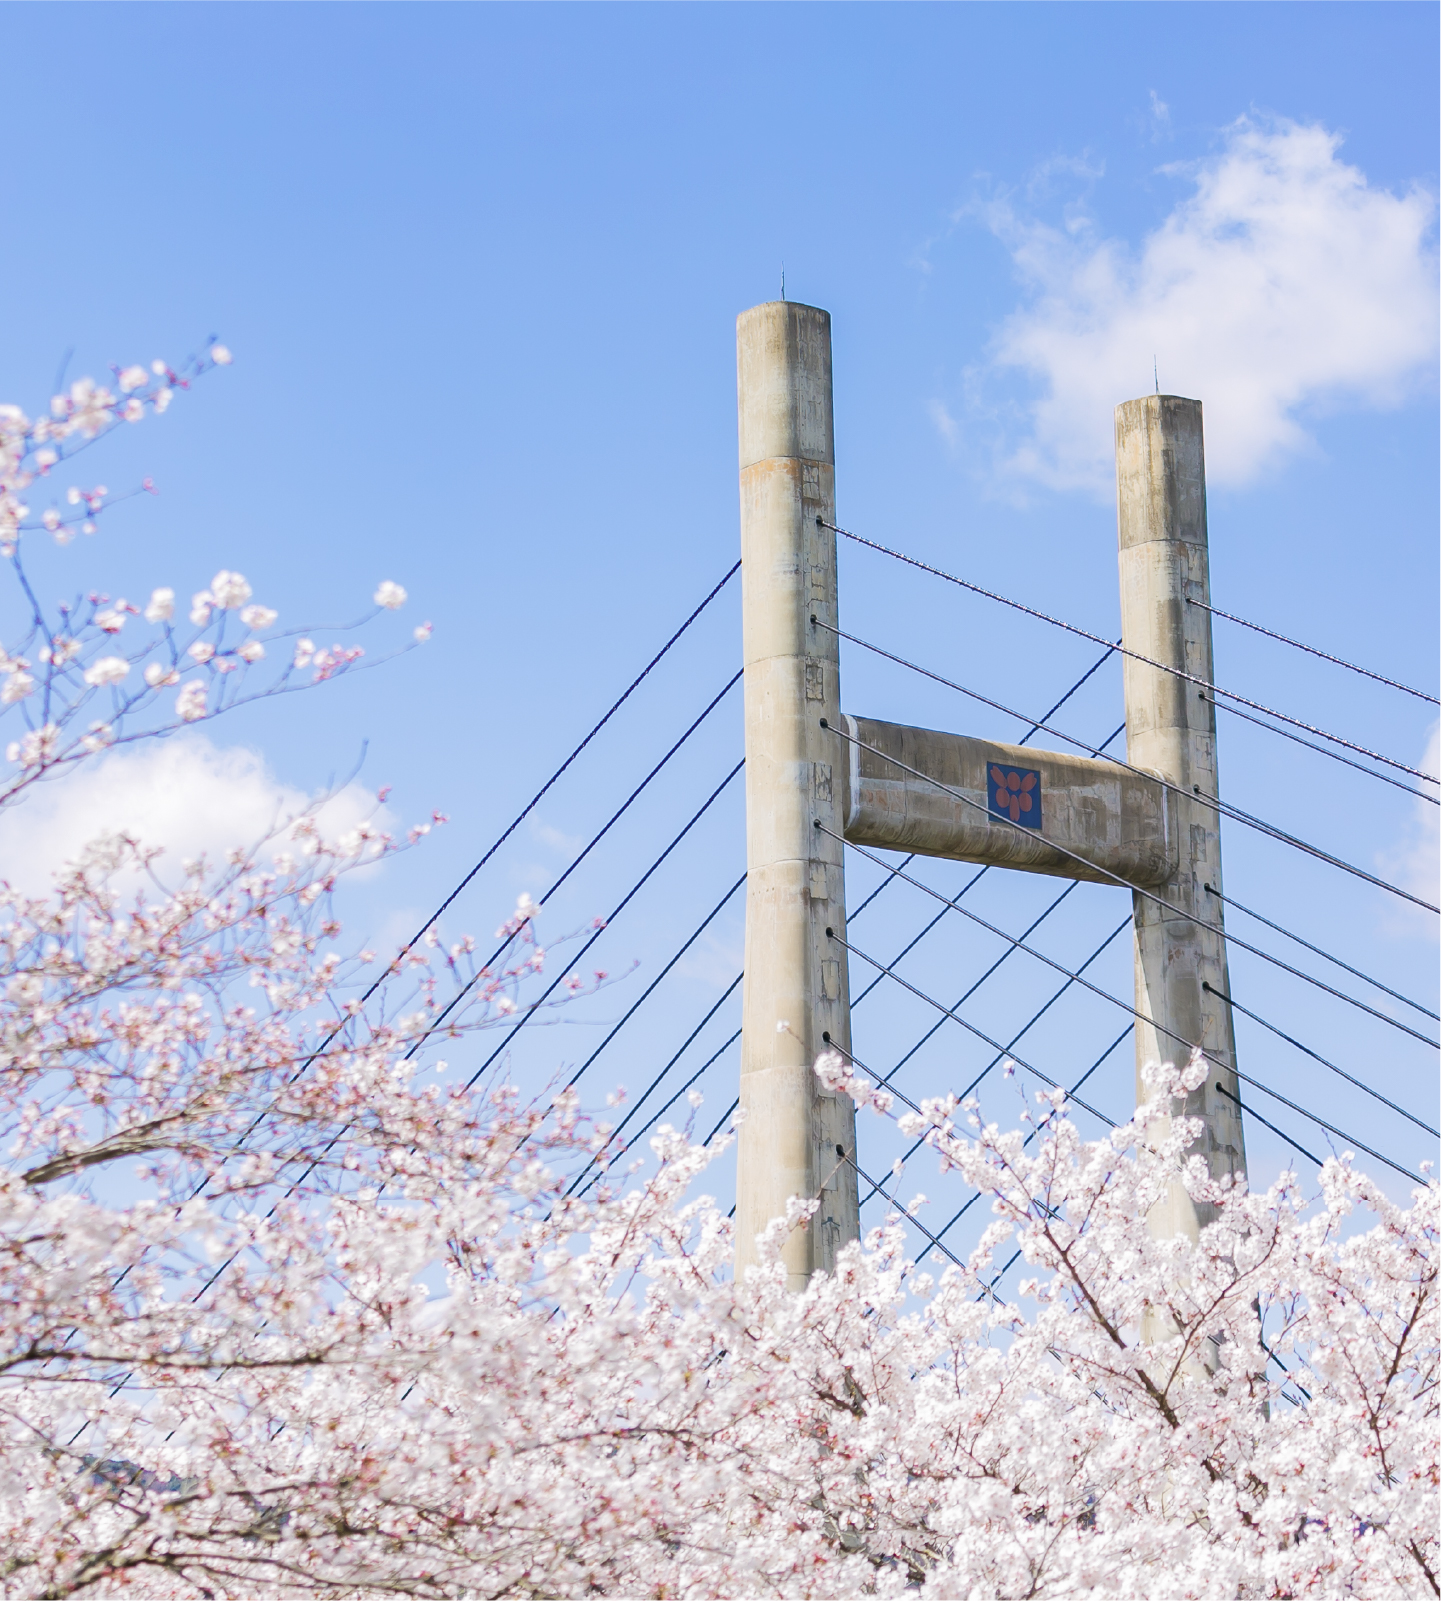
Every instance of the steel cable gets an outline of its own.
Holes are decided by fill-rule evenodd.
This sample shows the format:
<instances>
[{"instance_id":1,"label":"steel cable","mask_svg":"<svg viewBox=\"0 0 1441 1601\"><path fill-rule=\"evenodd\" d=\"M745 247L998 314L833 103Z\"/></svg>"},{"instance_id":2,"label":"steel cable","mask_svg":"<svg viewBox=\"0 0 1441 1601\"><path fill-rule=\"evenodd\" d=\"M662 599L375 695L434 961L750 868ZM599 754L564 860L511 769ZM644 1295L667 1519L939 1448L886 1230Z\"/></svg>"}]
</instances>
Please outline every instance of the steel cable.
<instances>
[{"instance_id":1,"label":"steel cable","mask_svg":"<svg viewBox=\"0 0 1441 1601\"><path fill-rule=\"evenodd\" d=\"M566 1090L573 1087L629 1021L746 881L747 874L742 873L711 910L607 1035L565 1085Z\"/></svg>"},{"instance_id":2,"label":"steel cable","mask_svg":"<svg viewBox=\"0 0 1441 1601\"><path fill-rule=\"evenodd\" d=\"M965 1264L929 1230L903 1205L885 1189L883 1185L869 1176L855 1161L853 1157L838 1148L838 1153L854 1170L858 1176L872 1186L871 1193L879 1193L901 1212L909 1223L913 1225L956 1266L965 1269ZM987 1289L993 1299L1005 1305L992 1286Z\"/></svg>"},{"instance_id":3,"label":"steel cable","mask_svg":"<svg viewBox=\"0 0 1441 1601\"><path fill-rule=\"evenodd\" d=\"M1190 791L1128 762L1063 731L1039 724L1048 732L1081 750L1104 759L1123 769L1194 801L1198 801L1222 816L1230 818L1328 863L1348 873L1433 912L1441 912L1439 908L1384 880L1338 858L1259 818L1194 786ZM1011 716L1022 716L1003 704L883 648L821 621L812 614L811 622L841 638L959 693Z\"/></svg>"},{"instance_id":4,"label":"steel cable","mask_svg":"<svg viewBox=\"0 0 1441 1601\"><path fill-rule=\"evenodd\" d=\"M1076 975L1070 975L1098 996L1127 1011L1135 1018L1191 1050L1197 1051L1203 1058L1291 1108L1332 1133L1382 1162L1403 1176L1419 1184L1424 1182L1419 1176L1337 1127L1231 1064L1224 1063L1199 1046L1193 1046L1172 1031L1119 999ZM999 1050L1003 1048L940 1002L888 969L875 958L828 929L828 936L872 966L878 968L907 990L957 1022ZM1069 970L1029 947L1024 947L1035 957L1065 973ZM1010 1053L1017 1064L1045 1079L1045 1075L1014 1053ZM1076 1103L1106 1121L1111 1121L1079 1098ZM1012 938L1001 933L1002 938Z\"/></svg>"},{"instance_id":5,"label":"steel cable","mask_svg":"<svg viewBox=\"0 0 1441 1601\"><path fill-rule=\"evenodd\" d=\"M1211 605L1188 596L1187 602L1234 623L1393 688L1440 707L1441 701L1436 697L1267 628Z\"/></svg>"},{"instance_id":6,"label":"steel cable","mask_svg":"<svg viewBox=\"0 0 1441 1601\"><path fill-rule=\"evenodd\" d=\"M1440 1023L1441 1015L1407 997L1296 934L1217 890L1211 884L1203 884L1204 891L1217 899L1251 917L1387 994Z\"/></svg>"},{"instance_id":7,"label":"steel cable","mask_svg":"<svg viewBox=\"0 0 1441 1601\"><path fill-rule=\"evenodd\" d=\"M969 1083L957 1099L963 1100L974 1092L984 1078L998 1065L1006 1059L1009 1052L1071 987L1074 980L1068 978L1042 1005ZM1077 977L1100 957L1113 941L1131 923L1129 917L1121 922L1077 968ZM889 1072L881 1082L889 1087L894 1076L916 1051L942 1027L946 1019L941 1017ZM1074 1088L1078 1088L1132 1030L1135 1024L1129 1024L1119 1037L1092 1066ZM925 1140L921 1137L904 1153L903 1160L908 1160ZM964 1000L963 996L956 1004L957 1010Z\"/></svg>"},{"instance_id":8,"label":"steel cable","mask_svg":"<svg viewBox=\"0 0 1441 1601\"><path fill-rule=\"evenodd\" d=\"M1159 663L1120 644L1115 648L1132 659L1200 686L1205 689L1387 765L1432 783L1441 782L1437 777L1263 705L1178 668ZM1108 644L1101 636L1003 596L817 517L817 524L858 543L985 597L1096 643Z\"/></svg>"},{"instance_id":9,"label":"steel cable","mask_svg":"<svg viewBox=\"0 0 1441 1601\"><path fill-rule=\"evenodd\" d=\"M627 892L623 898L542 995L512 1027L508 1035L467 1082L466 1088L472 1087L480 1077L505 1050L518 1032L607 930L613 921L669 856L743 768L743 760L735 765L696 812Z\"/></svg>"},{"instance_id":10,"label":"steel cable","mask_svg":"<svg viewBox=\"0 0 1441 1601\"><path fill-rule=\"evenodd\" d=\"M1238 948L1246 951L1336 997L1384 1019L1386 1014L1381 1014L1308 974L1230 933L1219 925L1213 925L1150 891L1129 883L1121 876L1087 861L1082 855L1048 839L1047 844L1058 853L1078 862L1092 871L1102 873L1110 880L1198 927L1206 929ZM833 733L930 784L989 818L993 815L976 801L931 776L843 731L831 728ZM998 815L993 820L1020 831L1021 825ZM1396 1026L1405 1028L1393 1019L1386 1019ZM831 726L822 718L822 726Z\"/></svg>"},{"instance_id":11,"label":"steel cable","mask_svg":"<svg viewBox=\"0 0 1441 1601\"><path fill-rule=\"evenodd\" d=\"M1261 718L1236 706L1213 699L1209 703L1218 709L1243 719L1262 729L1282 736L1296 743L1346 765L1366 775L1387 783L1407 794L1441 808L1441 799L1428 795L1401 781L1366 766L1336 752L1330 751L1291 731L1277 727ZM1205 691L1199 691L1200 699L1206 700Z\"/></svg>"},{"instance_id":12,"label":"steel cable","mask_svg":"<svg viewBox=\"0 0 1441 1601\"><path fill-rule=\"evenodd\" d=\"M1301 1052L1385 1105L1436 1139L1441 1140L1441 1131L1435 1128L1310 1048L1207 982L1203 980L1202 991L1214 994L1226 1004L1288 1043Z\"/></svg>"},{"instance_id":13,"label":"steel cable","mask_svg":"<svg viewBox=\"0 0 1441 1601\"><path fill-rule=\"evenodd\" d=\"M647 774L619 807L543 894L540 903L542 907L567 880L665 767L742 677L738 671L715 696ZM502 942L477 972L450 1001L427 1030L406 1054L405 1060L409 1060L464 997L506 947L508 940Z\"/></svg>"},{"instance_id":14,"label":"steel cable","mask_svg":"<svg viewBox=\"0 0 1441 1601\"><path fill-rule=\"evenodd\" d=\"M1081 1076L1067 1093L1068 1097L1081 1087L1086 1081L1129 1036L1134 1030L1134 1022L1126 1027ZM978 1189L976 1193L967 1201L940 1230L940 1236L944 1236L986 1192ZM1049 1119L1049 1114L1047 1119L1031 1130L1023 1142L1023 1147L1036 1137ZM912 1150L918 1149L922 1139Z\"/></svg>"},{"instance_id":15,"label":"steel cable","mask_svg":"<svg viewBox=\"0 0 1441 1601\"><path fill-rule=\"evenodd\" d=\"M1323 1166L1324 1162L1263 1116L1251 1106L1226 1090L1217 1080L1214 1086L1217 1091L1235 1104L1246 1114L1254 1118L1283 1141L1315 1164L1318 1168Z\"/></svg>"},{"instance_id":16,"label":"steel cable","mask_svg":"<svg viewBox=\"0 0 1441 1601\"><path fill-rule=\"evenodd\" d=\"M1101 989L1024 942L1027 935L1012 936L966 908L953 906L962 915L997 937L1008 942L1012 949L1022 950L1106 1000L1131 1012L1136 1019L1148 1024L1189 1050L1200 1048L1131 1007L1122 1000ZM1316 1053L1244 1007L1237 1006L1239 1010L1367 1094L1440 1140L1441 1130L1435 1129L1370 1086ZM941 893L913 878L899 869L891 869L895 874L933 898L944 902L945 898ZM862 846L851 844L849 848L858 852L883 868L889 866ZM1217 995L1226 1005L1236 1005L1229 996L1203 981L1202 990ZM1208 1060L1225 1069L1229 1066L1203 1051Z\"/></svg>"}]
</instances>

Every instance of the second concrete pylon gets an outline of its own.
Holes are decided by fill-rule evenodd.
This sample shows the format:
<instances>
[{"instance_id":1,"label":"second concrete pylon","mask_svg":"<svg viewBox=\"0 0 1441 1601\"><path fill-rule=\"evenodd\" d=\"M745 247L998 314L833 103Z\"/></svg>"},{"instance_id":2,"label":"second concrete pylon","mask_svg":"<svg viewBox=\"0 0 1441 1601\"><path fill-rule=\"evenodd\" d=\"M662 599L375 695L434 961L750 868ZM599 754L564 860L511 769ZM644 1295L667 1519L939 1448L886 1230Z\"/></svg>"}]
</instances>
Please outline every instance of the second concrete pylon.
<instances>
[{"instance_id":1,"label":"second concrete pylon","mask_svg":"<svg viewBox=\"0 0 1441 1601\"><path fill-rule=\"evenodd\" d=\"M1202 407L1198 400L1156 394L1123 403L1115 411L1120 586L1124 657L1127 760L1173 785L1169 809L1178 842L1178 872L1157 898L1134 896L1135 992L1139 1020L1135 1029L1138 1102L1149 1098L1143 1069L1158 1060L1184 1066L1191 1046L1200 1046L1210 1058L1202 1085L1170 1106L1170 1115L1200 1119L1204 1131L1193 1150L1204 1157L1211 1177L1245 1178L1246 1166L1235 1052L1223 919L1219 816L1211 798L1218 795L1215 709L1208 687L1213 675ZM1149 1220L1158 1237L1197 1236L1214 1209L1196 1201L1177 1182ZM1166 1117L1153 1132L1159 1139L1170 1127Z\"/></svg>"}]
</instances>

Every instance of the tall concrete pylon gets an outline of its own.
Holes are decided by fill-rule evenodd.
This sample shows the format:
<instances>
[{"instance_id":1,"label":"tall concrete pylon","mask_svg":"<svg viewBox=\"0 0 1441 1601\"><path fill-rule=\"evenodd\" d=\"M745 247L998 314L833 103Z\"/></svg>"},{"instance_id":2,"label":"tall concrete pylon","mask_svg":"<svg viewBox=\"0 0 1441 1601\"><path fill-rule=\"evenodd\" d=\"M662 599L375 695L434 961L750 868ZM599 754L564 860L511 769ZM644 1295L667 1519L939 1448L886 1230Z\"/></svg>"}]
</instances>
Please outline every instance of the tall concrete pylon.
<instances>
[{"instance_id":1,"label":"tall concrete pylon","mask_svg":"<svg viewBox=\"0 0 1441 1601\"><path fill-rule=\"evenodd\" d=\"M827 1037L850 1052L849 987L845 950L826 933L846 934L842 845L815 824L841 832L843 815L835 744L824 726L840 718L838 639L811 622L812 615L837 626L836 536L816 520L835 521L831 338L828 312L785 300L755 306L737 318L748 879L740 1100L745 1113L737 1139L737 1272L755 1260L754 1238L796 1196L820 1198L809 1227L793 1231L783 1250L789 1285L800 1290L816 1270L830 1270L838 1246L859 1236L858 1204L853 1103L822 1090L813 1071Z\"/></svg>"},{"instance_id":2,"label":"tall concrete pylon","mask_svg":"<svg viewBox=\"0 0 1441 1601\"><path fill-rule=\"evenodd\" d=\"M1204 1129L1197 1147L1213 1177L1244 1177L1246 1168L1231 1008L1220 996L1230 994L1223 917L1219 816L1213 807L1190 797L1218 795L1215 709L1203 685L1213 682L1212 627L1209 605L1209 572L1202 406L1198 400L1150 394L1115 408L1122 643L1128 652L1123 666L1128 761L1176 786L1169 798L1179 852L1175 875L1164 888L1162 898L1199 921L1191 921L1139 894L1134 897L1135 1009L1212 1056L1203 1085L1172 1106L1172 1114L1200 1118ZM1149 1220L1158 1237L1197 1236L1213 1209L1195 1203L1178 1183ZM1173 1038L1138 1020L1135 1036L1138 1100L1146 1095L1141 1070L1155 1061L1183 1063L1189 1052ZM1165 1135L1169 1118L1154 1133Z\"/></svg>"}]
</instances>

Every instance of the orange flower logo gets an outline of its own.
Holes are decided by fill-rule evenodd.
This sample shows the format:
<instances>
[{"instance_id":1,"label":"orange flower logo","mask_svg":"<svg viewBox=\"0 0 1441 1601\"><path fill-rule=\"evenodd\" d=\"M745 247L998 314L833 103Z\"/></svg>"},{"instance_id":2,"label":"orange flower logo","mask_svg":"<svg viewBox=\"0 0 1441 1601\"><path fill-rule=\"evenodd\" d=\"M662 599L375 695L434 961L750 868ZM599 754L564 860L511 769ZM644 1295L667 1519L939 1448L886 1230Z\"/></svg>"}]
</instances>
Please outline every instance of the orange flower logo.
<instances>
[{"instance_id":1,"label":"orange flower logo","mask_svg":"<svg viewBox=\"0 0 1441 1601\"><path fill-rule=\"evenodd\" d=\"M993 814L1008 818L1011 822L1038 829L1040 825L1040 776L1038 771L1008 768L992 765L989 769L989 809Z\"/></svg>"}]
</instances>

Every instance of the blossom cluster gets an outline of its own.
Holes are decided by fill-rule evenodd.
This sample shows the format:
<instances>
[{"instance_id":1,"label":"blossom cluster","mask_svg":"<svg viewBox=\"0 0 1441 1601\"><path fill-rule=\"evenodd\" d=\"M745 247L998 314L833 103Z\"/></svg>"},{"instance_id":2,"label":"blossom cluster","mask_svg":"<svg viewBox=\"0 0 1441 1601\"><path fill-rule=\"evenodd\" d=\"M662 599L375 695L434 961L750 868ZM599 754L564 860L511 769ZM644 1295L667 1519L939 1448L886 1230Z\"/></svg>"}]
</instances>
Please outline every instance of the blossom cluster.
<instances>
[{"instance_id":1,"label":"blossom cluster","mask_svg":"<svg viewBox=\"0 0 1441 1601\"><path fill-rule=\"evenodd\" d=\"M244 575L224 568L182 606L173 587L156 587L144 603L93 591L47 611L27 576L21 535L45 530L62 546L78 532L95 533L101 513L116 502L105 485L71 486L38 514L30 504L76 453L119 426L166 410L175 393L232 359L226 346L214 344L177 370L163 361L115 369L112 386L81 379L51 401L50 415L33 420L17 406L0 406L0 546L29 622L22 637L0 648L0 716L12 719L11 737L0 739L11 772L0 776L0 806L37 781L106 747L202 721L259 698L280 694L354 670L365 649L343 638L318 643L314 629L277 630L278 611L256 600ZM374 590L370 612L339 634L406 603L405 588L387 578ZM429 623L413 629L412 645L430 638ZM273 664L268 678L257 678L267 660Z\"/></svg>"}]
</instances>

